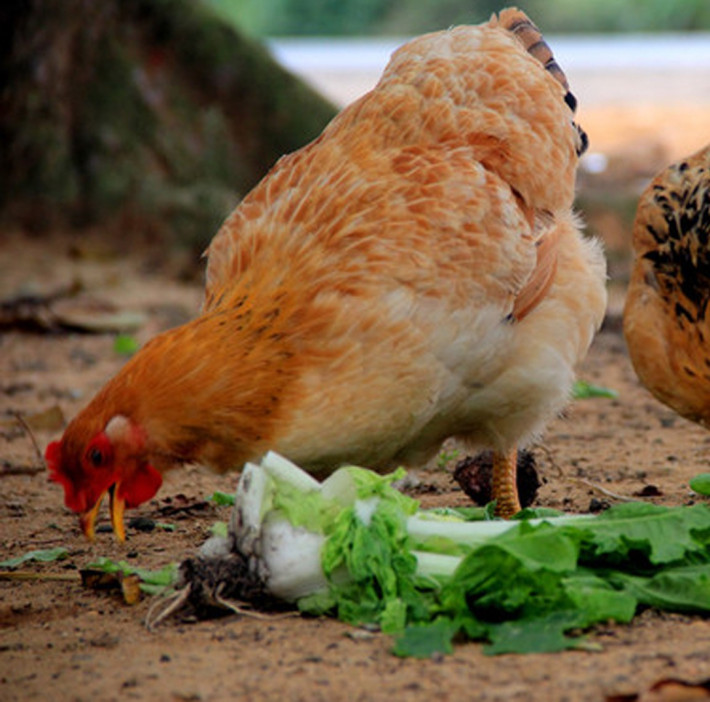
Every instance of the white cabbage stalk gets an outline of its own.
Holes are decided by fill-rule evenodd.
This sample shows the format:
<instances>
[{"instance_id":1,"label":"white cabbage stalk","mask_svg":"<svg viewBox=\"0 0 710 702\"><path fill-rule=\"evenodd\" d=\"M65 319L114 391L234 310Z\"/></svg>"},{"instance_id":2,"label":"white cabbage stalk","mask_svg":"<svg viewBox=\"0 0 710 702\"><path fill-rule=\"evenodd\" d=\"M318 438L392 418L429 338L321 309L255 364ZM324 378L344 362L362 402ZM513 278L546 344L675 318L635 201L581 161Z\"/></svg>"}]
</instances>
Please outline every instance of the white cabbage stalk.
<instances>
[{"instance_id":1,"label":"white cabbage stalk","mask_svg":"<svg viewBox=\"0 0 710 702\"><path fill-rule=\"evenodd\" d=\"M323 535L291 524L283 513L271 509L272 495L278 480L291 484L306 493L320 490L321 484L304 471L276 453L269 452L264 458L260 466L250 463L246 464L238 484L230 528L230 532L239 552L254 558L253 564L269 592L278 598L291 602L308 595L327 589L328 583L321 567L321 548L325 540Z\"/></svg>"}]
</instances>

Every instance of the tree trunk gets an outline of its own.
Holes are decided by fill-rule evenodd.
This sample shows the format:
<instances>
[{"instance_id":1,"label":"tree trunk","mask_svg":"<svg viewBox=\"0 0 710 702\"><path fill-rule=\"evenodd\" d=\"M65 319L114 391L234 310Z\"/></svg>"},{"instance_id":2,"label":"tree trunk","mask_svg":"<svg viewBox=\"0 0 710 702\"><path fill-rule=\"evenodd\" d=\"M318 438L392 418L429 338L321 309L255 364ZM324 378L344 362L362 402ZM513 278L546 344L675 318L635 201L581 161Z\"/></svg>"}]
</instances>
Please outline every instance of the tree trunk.
<instances>
[{"instance_id":1,"label":"tree trunk","mask_svg":"<svg viewBox=\"0 0 710 702\"><path fill-rule=\"evenodd\" d=\"M332 105L276 63L264 47L237 32L197 0L5 0L0 9L0 78L5 87L0 95L0 212L5 222L18 220L36 230L67 221L76 225L130 220L131 226L164 233L184 243L200 245L208 241L232 206L259 180L278 157L312 140L336 112Z\"/></svg>"}]
</instances>

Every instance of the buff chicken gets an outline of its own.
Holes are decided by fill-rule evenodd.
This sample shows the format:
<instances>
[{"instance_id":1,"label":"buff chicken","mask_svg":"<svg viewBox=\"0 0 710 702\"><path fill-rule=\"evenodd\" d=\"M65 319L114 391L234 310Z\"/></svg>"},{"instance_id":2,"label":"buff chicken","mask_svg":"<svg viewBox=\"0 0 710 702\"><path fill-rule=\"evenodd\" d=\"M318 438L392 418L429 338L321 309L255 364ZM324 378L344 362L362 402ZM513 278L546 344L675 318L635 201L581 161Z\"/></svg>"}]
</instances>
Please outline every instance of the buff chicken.
<instances>
[{"instance_id":1,"label":"buff chicken","mask_svg":"<svg viewBox=\"0 0 710 702\"><path fill-rule=\"evenodd\" d=\"M166 471L189 461L221 470L236 469L273 448L321 478L345 462L381 469L424 464L449 436L494 451L493 493L500 514L507 517L520 509L515 484L516 448L532 440L567 402L576 366L586 352L605 311L605 265L599 245L583 236L572 208L578 160L587 138L574 121L575 98L539 31L522 12L509 8L480 26L463 26L418 37L395 52L375 88L342 111L313 143L281 159L227 219L209 246L204 307L196 320L166 332L146 344L69 424L61 440L51 443L45 452L51 479L63 485L66 505L79 514L84 533L92 539L100 502L108 491L113 529L124 540L123 512L154 496Z\"/></svg>"},{"instance_id":2,"label":"buff chicken","mask_svg":"<svg viewBox=\"0 0 710 702\"><path fill-rule=\"evenodd\" d=\"M710 320L707 315L710 298L710 145L692 155L666 168L649 184L640 199L633 228L635 259L624 310L624 332L633 366L641 381L655 397L686 418L710 428Z\"/></svg>"}]
</instances>

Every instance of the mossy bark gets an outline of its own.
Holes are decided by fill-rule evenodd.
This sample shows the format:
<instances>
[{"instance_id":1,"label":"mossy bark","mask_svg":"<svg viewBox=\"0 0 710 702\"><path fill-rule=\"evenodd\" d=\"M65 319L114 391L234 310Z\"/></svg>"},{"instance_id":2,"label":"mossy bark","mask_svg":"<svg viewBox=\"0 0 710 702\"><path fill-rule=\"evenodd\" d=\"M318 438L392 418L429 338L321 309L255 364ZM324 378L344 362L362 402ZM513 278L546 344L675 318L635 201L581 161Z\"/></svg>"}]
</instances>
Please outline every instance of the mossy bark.
<instances>
[{"instance_id":1,"label":"mossy bark","mask_svg":"<svg viewBox=\"0 0 710 702\"><path fill-rule=\"evenodd\" d=\"M277 64L262 45L238 33L196 0L7 0L0 9L0 74L4 87L0 95L0 210L5 220L18 218L38 230L60 221L82 224L102 222L113 215L129 213L131 225L167 233L184 242L198 245L207 242L230 209L264 174L280 155L295 150L315 137L335 113L335 107Z\"/></svg>"}]
</instances>

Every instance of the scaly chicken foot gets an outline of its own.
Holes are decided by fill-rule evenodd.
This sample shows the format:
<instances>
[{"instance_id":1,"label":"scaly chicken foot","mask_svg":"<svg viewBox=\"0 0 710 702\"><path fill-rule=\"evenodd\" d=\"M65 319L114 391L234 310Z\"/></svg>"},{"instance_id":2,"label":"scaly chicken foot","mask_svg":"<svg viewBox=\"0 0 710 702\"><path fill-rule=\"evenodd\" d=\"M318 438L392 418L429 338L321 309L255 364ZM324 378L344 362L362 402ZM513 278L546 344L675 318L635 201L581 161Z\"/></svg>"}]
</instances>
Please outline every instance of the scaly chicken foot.
<instances>
[{"instance_id":1,"label":"scaly chicken foot","mask_svg":"<svg viewBox=\"0 0 710 702\"><path fill-rule=\"evenodd\" d=\"M519 512L521 508L517 488L517 448L508 453L493 452L492 486L492 496L496 503L496 515L505 518L509 518Z\"/></svg>"}]
</instances>

